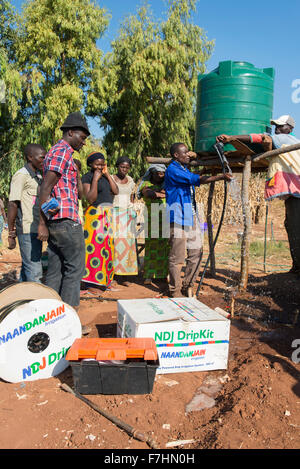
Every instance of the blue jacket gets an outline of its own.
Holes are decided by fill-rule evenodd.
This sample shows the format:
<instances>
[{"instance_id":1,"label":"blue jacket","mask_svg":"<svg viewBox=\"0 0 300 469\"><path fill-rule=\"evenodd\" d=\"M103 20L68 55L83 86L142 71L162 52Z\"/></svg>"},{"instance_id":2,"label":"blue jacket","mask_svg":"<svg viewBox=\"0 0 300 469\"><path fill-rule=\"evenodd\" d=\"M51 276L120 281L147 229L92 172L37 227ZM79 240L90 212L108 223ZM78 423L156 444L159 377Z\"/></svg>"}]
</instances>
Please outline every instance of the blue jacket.
<instances>
[{"instance_id":1,"label":"blue jacket","mask_svg":"<svg viewBox=\"0 0 300 469\"><path fill-rule=\"evenodd\" d=\"M184 226L193 226L193 217L191 193L191 187L194 192L194 186L200 186L200 176L191 172L176 161L173 161L166 170L165 179L165 185L167 208L167 215L170 223L175 223Z\"/></svg>"}]
</instances>

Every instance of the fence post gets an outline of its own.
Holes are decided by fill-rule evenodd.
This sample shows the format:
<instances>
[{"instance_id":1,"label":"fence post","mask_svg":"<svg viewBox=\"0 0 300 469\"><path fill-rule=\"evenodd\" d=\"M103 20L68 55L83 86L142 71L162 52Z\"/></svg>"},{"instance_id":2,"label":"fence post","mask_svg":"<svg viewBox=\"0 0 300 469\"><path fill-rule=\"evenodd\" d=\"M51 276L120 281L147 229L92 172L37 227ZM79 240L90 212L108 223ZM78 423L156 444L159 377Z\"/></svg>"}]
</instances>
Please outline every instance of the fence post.
<instances>
[{"instance_id":1,"label":"fence post","mask_svg":"<svg viewBox=\"0 0 300 469\"><path fill-rule=\"evenodd\" d=\"M243 171L242 186L242 202L243 216L244 228L242 241L241 248L241 268L239 290L246 290L248 285L249 265L249 251L251 228L251 213L249 197L249 186L251 175L251 158L249 155L245 160Z\"/></svg>"},{"instance_id":2,"label":"fence post","mask_svg":"<svg viewBox=\"0 0 300 469\"><path fill-rule=\"evenodd\" d=\"M265 227L264 244L264 271L266 274L266 263L267 245L267 234L268 216L268 204L266 204L266 208L265 223Z\"/></svg>"},{"instance_id":3,"label":"fence post","mask_svg":"<svg viewBox=\"0 0 300 469\"><path fill-rule=\"evenodd\" d=\"M215 252L214 247L213 231L212 224L212 212L213 198L215 186L215 182L210 183L208 199L207 208L207 216L208 238L209 243L210 261L210 272L212 276L216 276Z\"/></svg>"}]
</instances>

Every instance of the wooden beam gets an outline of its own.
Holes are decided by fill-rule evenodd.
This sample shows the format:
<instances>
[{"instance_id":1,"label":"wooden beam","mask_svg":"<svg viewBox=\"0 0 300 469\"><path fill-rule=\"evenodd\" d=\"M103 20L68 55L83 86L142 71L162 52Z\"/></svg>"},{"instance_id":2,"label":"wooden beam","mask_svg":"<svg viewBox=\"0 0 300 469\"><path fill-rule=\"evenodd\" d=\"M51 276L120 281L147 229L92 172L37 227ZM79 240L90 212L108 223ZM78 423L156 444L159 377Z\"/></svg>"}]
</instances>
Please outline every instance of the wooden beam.
<instances>
[{"instance_id":1,"label":"wooden beam","mask_svg":"<svg viewBox=\"0 0 300 469\"><path fill-rule=\"evenodd\" d=\"M214 248L213 230L212 223L212 215L213 199L215 186L215 182L212 182L209 186L209 190L207 206L207 216L208 238L209 243L210 261L210 272L213 277L215 277L216 273L215 251Z\"/></svg>"},{"instance_id":2,"label":"wooden beam","mask_svg":"<svg viewBox=\"0 0 300 469\"><path fill-rule=\"evenodd\" d=\"M221 164L219 158L218 158L212 157L214 158L208 158L201 160L202 159L192 160L189 164L189 166L194 167L200 167L198 166L207 167L214 166L221 167ZM172 161L172 159L170 158L152 157L148 156L147 155L146 160L149 164L162 164L169 165ZM236 159L233 161L236 163L244 163L244 158L240 157Z\"/></svg>"},{"instance_id":3,"label":"wooden beam","mask_svg":"<svg viewBox=\"0 0 300 469\"><path fill-rule=\"evenodd\" d=\"M261 159L277 156L278 156L285 153L295 151L300 149L300 143L296 143L298 144L291 145L289 146L283 147L256 155L252 157L252 161L255 162L259 161Z\"/></svg>"},{"instance_id":4,"label":"wooden beam","mask_svg":"<svg viewBox=\"0 0 300 469\"><path fill-rule=\"evenodd\" d=\"M272 157L281 155L282 154L300 149L300 143L296 144L269 151L259 154L254 154L249 148L248 155L243 156L236 152L238 156L234 156L234 152L230 152L230 158L228 155L228 160L230 165L239 164L244 164L246 157L250 155L253 163L256 163L261 160ZM190 161L190 166L193 167L203 166L204 167L215 166L220 167L220 160L213 155L209 156L206 155L202 160L199 154L199 159ZM146 156L145 158L148 163L153 164L170 164L173 159L169 157L165 158L159 157ZM267 161L262 162L262 169L268 165ZM241 143L237 144L241 150ZM245 151L245 148L242 150Z\"/></svg>"}]
</instances>

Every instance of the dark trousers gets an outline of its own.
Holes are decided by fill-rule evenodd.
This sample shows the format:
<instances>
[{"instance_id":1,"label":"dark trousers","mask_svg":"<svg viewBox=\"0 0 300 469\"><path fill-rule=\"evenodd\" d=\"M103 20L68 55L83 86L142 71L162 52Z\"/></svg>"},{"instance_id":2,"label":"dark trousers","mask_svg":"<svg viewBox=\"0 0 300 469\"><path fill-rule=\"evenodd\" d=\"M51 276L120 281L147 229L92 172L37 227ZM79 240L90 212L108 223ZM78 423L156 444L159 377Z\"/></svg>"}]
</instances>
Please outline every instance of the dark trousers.
<instances>
[{"instance_id":1,"label":"dark trousers","mask_svg":"<svg viewBox=\"0 0 300 469\"><path fill-rule=\"evenodd\" d=\"M53 221L48 224L49 233L48 246L48 268L46 276L46 285L52 288L59 293L63 301L73 307L78 307L80 303L80 285L85 269L85 246L82 226L69 219L61 219L63 220Z\"/></svg>"},{"instance_id":2,"label":"dark trousers","mask_svg":"<svg viewBox=\"0 0 300 469\"><path fill-rule=\"evenodd\" d=\"M293 261L293 270L300 270L300 198L290 196L285 202L286 213L285 226L288 236L289 243L290 247L291 256Z\"/></svg>"}]
</instances>

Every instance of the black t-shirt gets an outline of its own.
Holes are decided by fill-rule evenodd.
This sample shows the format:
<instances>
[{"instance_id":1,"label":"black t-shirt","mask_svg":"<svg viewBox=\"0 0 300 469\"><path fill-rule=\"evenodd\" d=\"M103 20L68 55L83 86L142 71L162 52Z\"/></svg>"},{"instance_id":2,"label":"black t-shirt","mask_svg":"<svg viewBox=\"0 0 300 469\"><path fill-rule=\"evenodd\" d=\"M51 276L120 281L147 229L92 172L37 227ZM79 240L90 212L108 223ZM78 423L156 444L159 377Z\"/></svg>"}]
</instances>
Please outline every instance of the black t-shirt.
<instances>
[{"instance_id":1,"label":"black t-shirt","mask_svg":"<svg viewBox=\"0 0 300 469\"><path fill-rule=\"evenodd\" d=\"M109 182L105 176L103 175L98 181L98 193L96 201L92 204L91 205L95 207L96 207L101 204L112 204L113 202L113 196ZM91 171L87 172L82 178L82 183L85 184L92 184L93 177L94 173Z\"/></svg>"}]
</instances>

